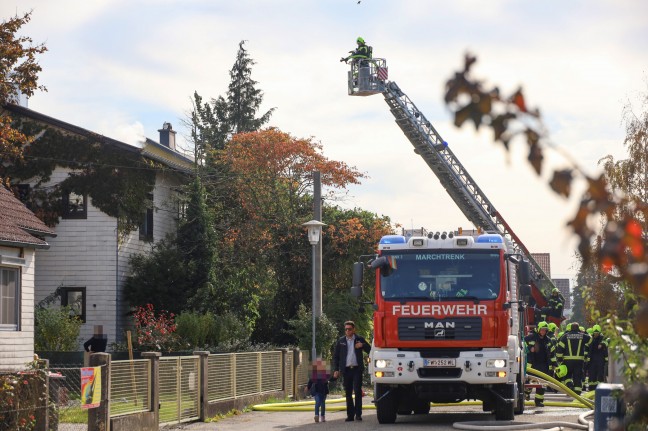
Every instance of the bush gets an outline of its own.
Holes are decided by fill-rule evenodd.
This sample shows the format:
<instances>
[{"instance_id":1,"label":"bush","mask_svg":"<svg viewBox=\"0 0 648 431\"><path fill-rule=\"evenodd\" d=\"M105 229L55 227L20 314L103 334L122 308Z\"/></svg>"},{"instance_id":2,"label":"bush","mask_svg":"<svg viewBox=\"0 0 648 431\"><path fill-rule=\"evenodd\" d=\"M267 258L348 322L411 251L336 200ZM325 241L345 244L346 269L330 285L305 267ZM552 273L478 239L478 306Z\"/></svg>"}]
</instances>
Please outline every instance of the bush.
<instances>
[{"instance_id":1,"label":"bush","mask_svg":"<svg viewBox=\"0 0 648 431\"><path fill-rule=\"evenodd\" d=\"M192 349L198 348L210 350L219 345L229 346L242 343L248 340L248 332L244 323L231 313L227 313L217 316L209 312L204 314L192 312L185 312L175 317L176 329L176 333L181 339L186 341Z\"/></svg>"},{"instance_id":2,"label":"bush","mask_svg":"<svg viewBox=\"0 0 648 431\"><path fill-rule=\"evenodd\" d=\"M58 308L36 308L35 313L35 320L34 349L37 351L74 351L78 350L78 341L80 333L80 329L83 322L76 316L70 316L70 307L65 306Z\"/></svg>"},{"instance_id":3,"label":"bush","mask_svg":"<svg viewBox=\"0 0 648 431\"><path fill-rule=\"evenodd\" d=\"M299 348L303 351L310 352L312 348L312 312L306 308L303 304L300 304L297 313L297 318L287 321L290 328L287 332L294 336L298 341ZM318 355L324 359L331 359L332 355L331 349L337 337L337 331L334 323L330 321L326 315L323 313L316 323L316 338L315 342Z\"/></svg>"},{"instance_id":4,"label":"bush","mask_svg":"<svg viewBox=\"0 0 648 431\"><path fill-rule=\"evenodd\" d=\"M25 372L6 374L0 375L0 422L3 426L3 429L21 431L30 431L34 429L36 424L36 409L43 408L42 401L47 395L45 389L45 377L44 370L33 368L37 365L35 362L28 365L31 369Z\"/></svg>"}]
</instances>

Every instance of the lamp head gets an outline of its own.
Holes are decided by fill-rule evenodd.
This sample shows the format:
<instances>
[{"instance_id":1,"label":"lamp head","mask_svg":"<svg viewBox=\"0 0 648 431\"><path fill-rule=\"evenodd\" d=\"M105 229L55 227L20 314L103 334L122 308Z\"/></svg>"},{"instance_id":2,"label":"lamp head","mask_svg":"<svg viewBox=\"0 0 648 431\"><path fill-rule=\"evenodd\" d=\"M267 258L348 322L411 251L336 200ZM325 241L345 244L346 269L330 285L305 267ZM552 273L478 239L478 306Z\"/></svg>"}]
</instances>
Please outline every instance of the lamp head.
<instances>
[{"instance_id":1,"label":"lamp head","mask_svg":"<svg viewBox=\"0 0 648 431\"><path fill-rule=\"evenodd\" d=\"M308 237L309 241L312 245L316 245L320 239L320 234L323 226L327 225L317 220L312 220L302 224L302 225L307 227L308 233Z\"/></svg>"}]
</instances>

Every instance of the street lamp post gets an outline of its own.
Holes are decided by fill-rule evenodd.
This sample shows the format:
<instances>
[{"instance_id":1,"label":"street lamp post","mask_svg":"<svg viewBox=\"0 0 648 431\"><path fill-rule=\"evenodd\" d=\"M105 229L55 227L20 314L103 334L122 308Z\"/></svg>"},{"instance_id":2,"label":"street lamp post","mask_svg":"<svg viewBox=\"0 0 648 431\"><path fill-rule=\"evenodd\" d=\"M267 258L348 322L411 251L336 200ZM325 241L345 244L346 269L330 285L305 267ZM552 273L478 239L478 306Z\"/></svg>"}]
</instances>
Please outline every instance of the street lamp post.
<instances>
[{"instance_id":1,"label":"street lamp post","mask_svg":"<svg viewBox=\"0 0 648 431\"><path fill-rule=\"evenodd\" d=\"M319 276L320 272L316 261L318 256L317 249L321 234L322 227L327 225L317 220L311 220L311 221L304 223L303 226L307 227L309 241L312 246L312 304L312 343L311 360L314 361L316 357L316 320L319 315L316 311L317 305L317 298L321 296L321 280Z\"/></svg>"}]
</instances>

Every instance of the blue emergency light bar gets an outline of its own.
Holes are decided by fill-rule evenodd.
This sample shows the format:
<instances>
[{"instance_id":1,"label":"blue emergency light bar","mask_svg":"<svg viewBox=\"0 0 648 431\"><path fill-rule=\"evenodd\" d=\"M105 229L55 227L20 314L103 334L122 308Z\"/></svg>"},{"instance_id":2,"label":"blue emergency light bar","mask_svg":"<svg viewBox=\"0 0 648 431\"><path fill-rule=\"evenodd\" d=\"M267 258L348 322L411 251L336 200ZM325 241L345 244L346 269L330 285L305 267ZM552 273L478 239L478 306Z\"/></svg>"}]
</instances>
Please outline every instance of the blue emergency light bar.
<instances>
[{"instance_id":1,"label":"blue emergency light bar","mask_svg":"<svg viewBox=\"0 0 648 431\"><path fill-rule=\"evenodd\" d=\"M381 238L379 244L406 244L407 242L405 237L400 235L386 235Z\"/></svg>"},{"instance_id":2,"label":"blue emergency light bar","mask_svg":"<svg viewBox=\"0 0 648 431\"><path fill-rule=\"evenodd\" d=\"M476 243L503 243L503 239L501 235L497 234L483 234L476 238Z\"/></svg>"}]
</instances>

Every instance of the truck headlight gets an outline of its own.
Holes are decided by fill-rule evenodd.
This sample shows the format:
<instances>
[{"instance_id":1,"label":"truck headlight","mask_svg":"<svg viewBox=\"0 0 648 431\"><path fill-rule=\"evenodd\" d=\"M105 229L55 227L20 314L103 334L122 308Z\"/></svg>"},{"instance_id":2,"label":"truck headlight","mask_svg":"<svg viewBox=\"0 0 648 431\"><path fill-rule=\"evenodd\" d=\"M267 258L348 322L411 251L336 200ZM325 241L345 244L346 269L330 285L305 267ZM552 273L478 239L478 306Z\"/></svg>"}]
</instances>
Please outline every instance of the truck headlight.
<instances>
[{"instance_id":1,"label":"truck headlight","mask_svg":"<svg viewBox=\"0 0 648 431\"><path fill-rule=\"evenodd\" d=\"M391 367L392 365L392 360L378 359L376 360L375 361L375 368L381 369Z\"/></svg>"},{"instance_id":2,"label":"truck headlight","mask_svg":"<svg viewBox=\"0 0 648 431\"><path fill-rule=\"evenodd\" d=\"M491 360L487 360L486 365L487 368L502 368L506 366L506 361L503 359L489 359Z\"/></svg>"}]
</instances>

